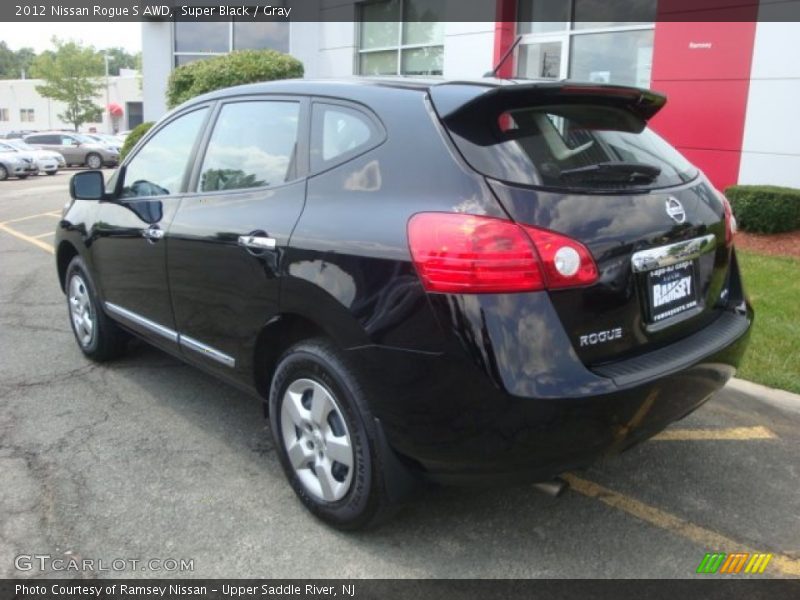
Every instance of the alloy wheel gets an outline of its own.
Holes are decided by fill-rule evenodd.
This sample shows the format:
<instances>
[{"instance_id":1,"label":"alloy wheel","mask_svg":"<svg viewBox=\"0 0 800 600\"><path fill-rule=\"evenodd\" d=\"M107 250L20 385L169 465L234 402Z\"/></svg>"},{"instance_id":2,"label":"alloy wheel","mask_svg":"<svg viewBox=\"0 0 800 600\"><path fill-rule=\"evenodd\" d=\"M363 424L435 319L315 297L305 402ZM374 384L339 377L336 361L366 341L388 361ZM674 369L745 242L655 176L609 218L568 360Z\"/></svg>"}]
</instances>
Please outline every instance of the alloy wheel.
<instances>
[{"instance_id":1,"label":"alloy wheel","mask_svg":"<svg viewBox=\"0 0 800 600\"><path fill-rule=\"evenodd\" d=\"M322 385L310 379L302 378L291 383L284 393L281 406L281 432L288 459L302 485L308 493L319 499L329 502L335 502L343 498L351 487L354 464L353 444L341 410L332 393Z\"/></svg>"},{"instance_id":2,"label":"alloy wheel","mask_svg":"<svg viewBox=\"0 0 800 600\"><path fill-rule=\"evenodd\" d=\"M70 280L68 301L70 314L74 328L75 334L82 347L86 348L91 344L95 329L95 313L86 283L80 275L76 274Z\"/></svg>"},{"instance_id":3,"label":"alloy wheel","mask_svg":"<svg viewBox=\"0 0 800 600\"><path fill-rule=\"evenodd\" d=\"M94 170L102 168L102 159L97 154L91 154L87 159L87 165L89 168Z\"/></svg>"}]
</instances>

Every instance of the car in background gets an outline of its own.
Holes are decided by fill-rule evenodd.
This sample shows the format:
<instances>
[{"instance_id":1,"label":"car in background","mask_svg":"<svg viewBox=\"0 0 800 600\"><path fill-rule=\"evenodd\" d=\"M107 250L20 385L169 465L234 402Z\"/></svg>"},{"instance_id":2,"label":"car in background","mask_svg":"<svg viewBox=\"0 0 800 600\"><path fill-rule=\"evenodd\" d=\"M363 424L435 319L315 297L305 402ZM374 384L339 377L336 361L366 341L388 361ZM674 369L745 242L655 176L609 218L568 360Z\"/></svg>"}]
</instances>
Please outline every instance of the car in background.
<instances>
[{"instance_id":1,"label":"car in background","mask_svg":"<svg viewBox=\"0 0 800 600\"><path fill-rule=\"evenodd\" d=\"M87 137L91 138L102 144L115 149L119 152L122 146L122 142L115 136L106 134L94 133L89 134L82 134Z\"/></svg>"},{"instance_id":2,"label":"car in background","mask_svg":"<svg viewBox=\"0 0 800 600\"><path fill-rule=\"evenodd\" d=\"M0 150L3 146L12 148L29 156L33 157L35 163L39 171L43 171L48 175L55 175L59 169L67 166L64 158L60 153L47 150L43 150L30 145L19 139L12 139L0 142Z\"/></svg>"},{"instance_id":3,"label":"car in background","mask_svg":"<svg viewBox=\"0 0 800 600\"><path fill-rule=\"evenodd\" d=\"M4 181L10 177L16 177L20 179L24 179L31 175L38 174L38 169L33 158L12 148L4 143L0 147L0 181Z\"/></svg>"},{"instance_id":4,"label":"car in background","mask_svg":"<svg viewBox=\"0 0 800 600\"><path fill-rule=\"evenodd\" d=\"M35 130L16 130L5 133L2 137L5 139L19 139L31 134L36 133Z\"/></svg>"},{"instance_id":5,"label":"car in background","mask_svg":"<svg viewBox=\"0 0 800 600\"><path fill-rule=\"evenodd\" d=\"M52 131L54 132L41 132L24 137L26 143L36 146L44 150L58 152L63 155L67 166L76 165L86 166L91 169L99 169L104 166L115 166L119 160L119 151L107 144L99 142L83 134L66 132Z\"/></svg>"}]
</instances>

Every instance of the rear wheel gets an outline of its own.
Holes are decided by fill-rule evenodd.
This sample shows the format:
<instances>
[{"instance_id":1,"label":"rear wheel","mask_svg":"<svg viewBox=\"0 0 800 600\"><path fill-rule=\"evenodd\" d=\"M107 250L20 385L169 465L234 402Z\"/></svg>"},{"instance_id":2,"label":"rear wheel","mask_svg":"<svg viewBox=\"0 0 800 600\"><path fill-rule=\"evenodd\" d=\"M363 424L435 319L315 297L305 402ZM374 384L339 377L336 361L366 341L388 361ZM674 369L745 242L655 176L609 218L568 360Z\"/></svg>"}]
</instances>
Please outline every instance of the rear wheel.
<instances>
[{"instance_id":1,"label":"rear wheel","mask_svg":"<svg viewBox=\"0 0 800 600\"><path fill-rule=\"evenodd\" d=\"M5 181L8 177L8 172L6 168L2 165L0 165L0 181Z\"/></svg>"},{"instance_id":2,"label":"rear wheel","mask_svg":"<svg viewBox=\"0 0 800 600\"><path fill-rule=\"evenodd\" d=\"M103 362L117 357L124 351L127 338L126 334L112 321L107 317L99 305L94 286L82 259L77 256L72 259L67 269L65 281L70 322L77 343L84 354L94 361Z\"/></svg>"},{"instance_id":3,"label":"rear wheel","mask_svg":"<svg viewBox=\"0 0 800 600\"><path fill-rule=\"evenodd\" d=\"M89 169L96 170L102 168L103 164L101 156L95 153L89 153L86 158L86 164Z\"/></svg>"},{"instance_id":4,"label":"rear wheel","mask_svg":"<svg viewBox=\"0 0 800 600\"><path fill-rule=\"evenodd\" d=\"M282 466L297 496L312 513L330 525L343 529L356 529L375 524L388 515L391 503L386 492L385 474L381 466L385 460L378 442L375 423L367 407L365 393L354 370L348 365L333 344L323 338L301 342L289 349L280 360L271 385L269 403L271 428Z\"/></svg>"}]
</instances>

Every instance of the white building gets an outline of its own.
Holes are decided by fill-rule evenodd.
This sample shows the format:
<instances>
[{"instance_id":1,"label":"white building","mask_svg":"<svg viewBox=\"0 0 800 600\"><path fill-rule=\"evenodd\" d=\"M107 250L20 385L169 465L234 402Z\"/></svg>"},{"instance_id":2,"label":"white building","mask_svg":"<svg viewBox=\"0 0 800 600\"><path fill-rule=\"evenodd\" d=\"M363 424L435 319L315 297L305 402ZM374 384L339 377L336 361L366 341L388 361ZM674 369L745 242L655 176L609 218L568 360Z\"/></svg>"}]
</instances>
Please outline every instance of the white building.
<instances>
[{"instance_id":1,"label":"white building","mask_svg":"<svg viewBox=\"0 0 800 600\"><path fill-rule=\"evenodd\" d=\"M714 10L704 12L701 23L690 5L666 0L597 3L593 0L495 0L498 22L435 22L436 11L446 4L419 0L325 0L320 3L319 22L143 22L142 27L145 120L156 120L166 112L165 95L168 76L175 66L238 49L271 48L291 54L303 62L306 77L317 78L363 75L430 75L448 78L480 78L498 62L520 34L523 40L498 72L503 77L560 78L649 87L667 94L668 105L650 124L707 174L720 189L739 182L800 187L800 121L797 117L797 99L800 95L800 63L788 49L797 48L800 24L790 18L800 12L800 0L714 0ZM429 22L398 22L425 12ZM599 6L603 9L604 22L593 20ZM733 21L725 9L735 10Z\"/></svg>"},{"instance_id":2,"label":"white building","mask_svg":"<svg viewBox=\"0 0 800 600\"><path fill-rule=\"evenodd\" d=\"M60 119L58 115L64 113L66 108L65 104L41 96L35 89L45 82L38 79L16 79L14 80L0 80L0 133L21 130L73 129L73 125ZM103 121L83 124L80 130L87 132L93 130L99 133L108 133L130 129L143 121L142 88L141 78L134 70L123 70L121 76L109 77L107 87L105 78L100 78L102 86L95 99L95 104L99 107L106 109L108 104L115 104L122 108L122 115L110 122L108 109L103 111Z\"/></svg>"}]
</instances>

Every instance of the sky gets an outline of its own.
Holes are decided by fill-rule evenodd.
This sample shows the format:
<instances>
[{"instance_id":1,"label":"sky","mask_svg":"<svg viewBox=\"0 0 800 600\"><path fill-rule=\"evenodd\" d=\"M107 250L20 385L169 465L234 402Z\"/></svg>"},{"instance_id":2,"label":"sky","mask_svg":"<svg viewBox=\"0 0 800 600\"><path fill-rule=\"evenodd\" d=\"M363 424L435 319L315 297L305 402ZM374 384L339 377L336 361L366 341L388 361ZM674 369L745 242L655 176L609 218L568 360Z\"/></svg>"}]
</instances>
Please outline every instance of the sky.
<instances>
[{"instance_id":1,"label":"sky","mask_svg":"<svg viewBox=\"0 0 800 600\"><path fill-rule=\"evenodd\" d=\"M97 49L120 46L132 53L141 51L141 22L91 23L24 22L5 25L0 32L0 41L5 41L12 50L17 50L23 47L33 47L36 52L40 52L51 47L50 40L53 35L63 39L81 41L86 45L94 45Z\"/></svg>"}]
</instances>

